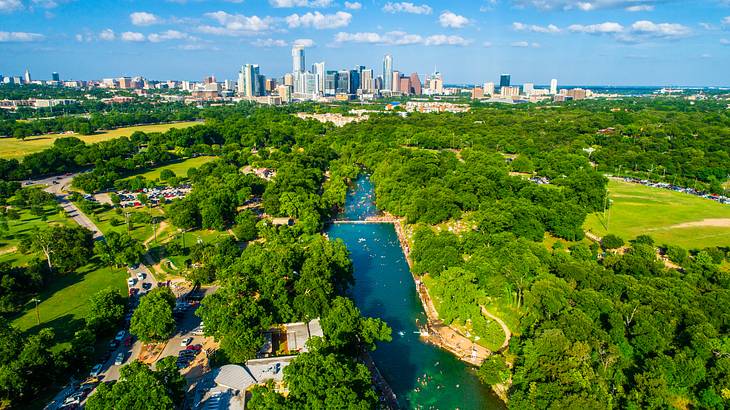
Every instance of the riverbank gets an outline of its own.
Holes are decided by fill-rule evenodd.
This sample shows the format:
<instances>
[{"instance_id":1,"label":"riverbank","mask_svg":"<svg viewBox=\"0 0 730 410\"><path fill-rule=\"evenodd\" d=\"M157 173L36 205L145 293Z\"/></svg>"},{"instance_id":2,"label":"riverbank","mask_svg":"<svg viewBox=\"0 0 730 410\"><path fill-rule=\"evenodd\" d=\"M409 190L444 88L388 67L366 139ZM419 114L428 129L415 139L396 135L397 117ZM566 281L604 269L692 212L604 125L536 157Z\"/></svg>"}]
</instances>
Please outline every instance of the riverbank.
<instances>
[{"instance_id":1,"label":"riverbank","mask_svg":"<svg viewBox=\"0 0 730 410\"><path fill-rule=\"evenodd\" d=\"M474 366L479 367L493 352L482 346L478 345L454 328L445 324L441 321L425 284L413 271L413 264L410 254L410 245L404 227L405 223L402 219L386 213L381 216L368 218L368 222L377 223L393 223L399 242L417 289L418 294L428 320L425 328L426 332L422 331L421 336L425 341L449 352L461 360ZM480 305L482 313L499 324L505 334L505 340L498 351L502 352L508 348L511 332L504 321L487 311L485 307ZM511 382L492 386L492 390L505 404L508 400L508 392Z\"/></svg>"},{"instance_id":2,"label":"riverbank","mask_svg":"<svg viewBox=\"0 0 730 410\"><path fill-rule=\"evenodd\" d=\"M475 367L479 367L485 359L492 354L490 350L474 342L455 328L444 323L440 318L426 286L418 275L414 273L412 260L410 256L410 246L404 226L404 221L385 212L382 216L372 217L367 218L366 221L376 223L392 223L395 229L402 250L416 286L417 292L427 318L427 323L419 325L421 336L425 341L452 353L461 360Z\"/></svg>"}]
</instances>

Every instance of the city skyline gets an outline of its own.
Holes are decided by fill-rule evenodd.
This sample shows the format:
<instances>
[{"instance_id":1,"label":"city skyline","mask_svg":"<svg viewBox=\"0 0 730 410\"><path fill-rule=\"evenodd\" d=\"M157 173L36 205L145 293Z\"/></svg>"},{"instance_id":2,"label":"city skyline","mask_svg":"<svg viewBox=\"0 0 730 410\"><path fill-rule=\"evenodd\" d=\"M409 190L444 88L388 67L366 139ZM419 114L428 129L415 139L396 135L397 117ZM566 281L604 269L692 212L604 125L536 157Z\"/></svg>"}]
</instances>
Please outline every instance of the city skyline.
<instances>
[{"instance_id":1,"label":"city skyline","mask_svg":"<svg viewBox=\"0 0 730 410\"><path fill-rule=\"evenodd\" d=\"M83 80L136 74L155 79L196 79L212 74L221 79L237 79L239 68L246 64L258 64L262 74L277 78L292 70L291 47L298 44L308 51L307 71L314 62L326 62L327 70L365 66L379 73L386 53L394 57L393 69L403 74L442 71L445 84L480 84L485 81L497 81L501 73L511 73L513 84L533 83L546 86L553 77L571 85L628 85L727 86L730 82L723 67L730 66L730 2L706 0L682 6L681 16L677 12L678 2L654 0L600 0L590 1L556 0L468 1L446 7L434 2L337 2L329 0L271 0L267 2L198 1L114 3L91 9L88 1L45 2L37 0L0 1L0 54L13 57L0 60L0 73L9 76L22 75L27 67L37 78L50 79L52 72L60 72L62 77Z\"/></svg>"}]
</instances>

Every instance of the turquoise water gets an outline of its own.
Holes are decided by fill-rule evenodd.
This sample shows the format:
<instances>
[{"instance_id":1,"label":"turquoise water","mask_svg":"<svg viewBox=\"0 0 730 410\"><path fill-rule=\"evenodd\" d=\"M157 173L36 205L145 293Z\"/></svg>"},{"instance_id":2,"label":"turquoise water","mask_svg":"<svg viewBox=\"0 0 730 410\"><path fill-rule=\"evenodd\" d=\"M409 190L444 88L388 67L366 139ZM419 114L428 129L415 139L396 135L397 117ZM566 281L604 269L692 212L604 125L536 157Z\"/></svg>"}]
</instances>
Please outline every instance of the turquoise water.
<instances>
[{"instance_id":1,"label":"turquoise water","mask_svg":"<svg viewBox=\"0 0 730 410\"><path fill-rule=\"evenodd\" d=\"M489 388L479 382L472 369L449 353L420 341L417 323L424 323L425 316L416 292L414 283L394 229L391 224L333 224L328 231L330 238L343 240L349 249L353 263L356 282L352 290L352 296L364 315L384 319L393 330L393 342L380 344L373 357L379 369L397 395L402 408L425 409L500 409L505 407ZM348 195L346 208L340 217L353 220L361 220L378 212L372 202L373 187L367 177L360 177Z\"/></svg>"}]
</instances>

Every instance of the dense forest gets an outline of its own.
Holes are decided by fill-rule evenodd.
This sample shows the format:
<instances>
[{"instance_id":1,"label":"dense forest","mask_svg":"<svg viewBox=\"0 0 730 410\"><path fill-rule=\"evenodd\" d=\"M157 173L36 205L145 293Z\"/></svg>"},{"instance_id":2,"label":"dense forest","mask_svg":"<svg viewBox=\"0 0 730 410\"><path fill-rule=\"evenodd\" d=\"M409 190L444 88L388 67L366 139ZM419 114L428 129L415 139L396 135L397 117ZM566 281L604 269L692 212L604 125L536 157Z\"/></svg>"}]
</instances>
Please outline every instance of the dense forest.
<instances>
[{"instance_id":1,"label":"dense forest","mask_svg":"<svg viewBox=\"0 0 730 410\"><path fill-rule=\"evenodd\" d=\"M469 321L478 335L488 327L479 305L500 309L515 333L507 350L487 360L479 373L486 384L507 383L510 408L656 408L679 407L721 408L726 405L730 366L727 338L728 273L719 267L727 257L727 249L663 249L682 269L669 269L657 260L657 245L648 235L633 239L620 253L610 237L589 246L582 240L585 215L605 209L607 172L686 184L700 183L703 189L719 193L730 172L730 117L726 110L649 99L550 106L476 108L465 114L373 115L370 120L341 127L298 119L290 114L294 108L258 108L248 104L203 109L204 125L158 133L140 133L88 146L77 138L58 139L52 148L17 161L0 159L0 198L10 202L25 194L27 203L36 202L15 181L33 176L87 170L75 177L73 185L87 192L128 184L120 179L139 171L198 154L216 155L217 160L187 172L193 192L165 208L170 222L178 229L232 231L236 236L210 244L167 244L163 252L190 258L189 280L201 283L217 282L221 289L203 300L199 312L208 334L221 343L218 361L240 363L253 356L261 342L260 331L275 323L321 317L325 337L284 371L291 395L284 398L265 386L254 391L251 408L374 408L377 398L369 387L370 375L357 356L391 335L386 323L363 317L344 295L352 280L352 270L344 244L325 240L320 231L343 203L348 185L363 169L372 175L378 208L403 219L412 233L414 272L428 280L431 292L439 299L443 320L460 326ZM129 368L130 378L140 377L175 404L178 392L148 368ZM94 405L133 400L143 391L120 383L102 391ZM125 263L114 251L99 245L94 251L109 264ZM276 176L267 180L240 171L248 166L273 170ZM20 401L29 391L4 390L3 397ZM271 217L292 217L293 226L273 226ZM26 364L7 359L5 366L22 369ZM529 178L544 177L549 183L537 184ZM545 237L561 239L553 245L545 243ZM60 266L43 275L50 279Z\"/></svg>"}]
</instances>

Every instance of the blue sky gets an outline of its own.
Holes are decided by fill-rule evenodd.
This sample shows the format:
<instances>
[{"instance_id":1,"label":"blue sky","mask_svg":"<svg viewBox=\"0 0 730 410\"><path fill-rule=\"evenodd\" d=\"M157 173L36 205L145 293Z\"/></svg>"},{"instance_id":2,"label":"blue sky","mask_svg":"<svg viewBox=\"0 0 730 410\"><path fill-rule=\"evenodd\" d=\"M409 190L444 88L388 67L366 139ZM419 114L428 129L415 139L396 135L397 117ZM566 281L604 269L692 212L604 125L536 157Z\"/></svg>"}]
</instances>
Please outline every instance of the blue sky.
<instances>
[{"instance_id":1,"label":"blue sky","mask_svg":"<svg viewBox=\"0 0 730 410\"><path fill-rule=\"evenodd\" d=\"M234 79L241 64L258 63L263 73L276 78L291 69L290 45L299 43L307 46L307 65L324 60L328 70L364 65L380 70L383 54L392 53L396 70L426 74L438 68L447 83L478 83L498 80L499 73L510 72L515 83L534 82L542 85L557 77L561 84L650 85L730 85L730 0L429 0L406 2L371 0L155 0L0 0L0 74L19 75L27 66L35 78L49 78L52 71L59 71L62 78L89 79L139 74L154 79L199 79L211 73L219 79Z\"/></svg>"}]
</instances>

